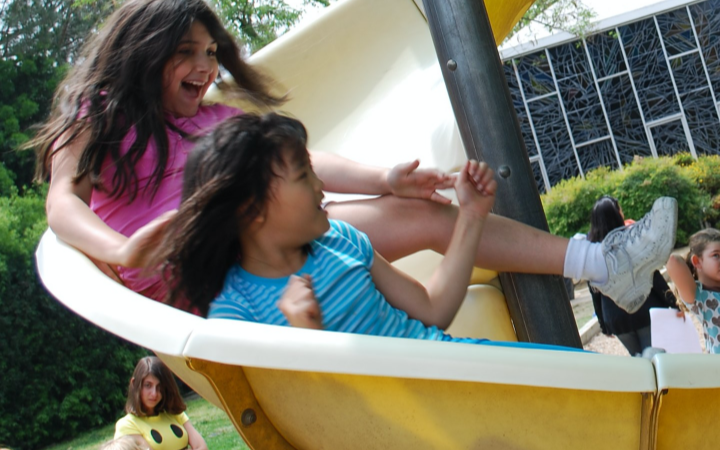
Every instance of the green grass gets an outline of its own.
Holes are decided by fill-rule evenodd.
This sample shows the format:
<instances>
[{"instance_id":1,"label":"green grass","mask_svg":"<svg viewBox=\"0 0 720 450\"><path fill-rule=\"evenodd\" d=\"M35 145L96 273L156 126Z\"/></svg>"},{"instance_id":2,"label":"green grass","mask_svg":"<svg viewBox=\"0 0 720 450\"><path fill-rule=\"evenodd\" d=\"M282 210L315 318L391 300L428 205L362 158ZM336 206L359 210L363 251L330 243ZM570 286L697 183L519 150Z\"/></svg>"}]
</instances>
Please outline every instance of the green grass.
<instances>
[{"instance_id":1,"label":"green grass","mask_svg":"<svg viewBox=\"0 0 720 450\"><path fill-rule=\"evenodd\" d=\"M250 450L249 449L237 432L227 416L223 411L203 399L197 399L188 402L188 414L194 426L203 437L207 443L208 449L213 450Z\"/></svg>"},{"instance_id":2,"label":"green grass","mask_svg":"<svg viewBox=\"0 0 720 450\"><path fill-rule=\"evenodd\" d=\"M248 448L237 433L234 427L224 412L200 397L187 402L187 413L193 425L204 438L210 450L248 450ZM72 440L48 447L44 450L96 450L102 443L113 438L114 432L114 424L112 424L83 434Z\"/></svg>"}]
</instances>

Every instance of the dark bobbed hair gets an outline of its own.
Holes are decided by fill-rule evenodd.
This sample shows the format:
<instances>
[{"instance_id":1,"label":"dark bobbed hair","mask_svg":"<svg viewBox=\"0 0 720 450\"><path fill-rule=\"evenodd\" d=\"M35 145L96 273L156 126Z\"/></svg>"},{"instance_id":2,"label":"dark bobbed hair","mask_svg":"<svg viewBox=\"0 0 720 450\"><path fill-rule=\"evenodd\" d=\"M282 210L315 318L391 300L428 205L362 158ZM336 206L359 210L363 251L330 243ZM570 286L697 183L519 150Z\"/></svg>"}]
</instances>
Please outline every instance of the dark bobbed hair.
<instances>
[{"instance_id":1,"label":"dark bobbed hair","mask_svg":"<svg viewBox=\"0 0 720 450\"><path fill-rule=\"evenodd\" d=\"M624 221L617 199L610 196L603 196L594 204L591 216L591 224L587 239L591 242L600 242L612 231L617 228L624 226Z\"/></svg>"},{"instance_id":2,"label":"dark bobbed hair","mask_svg":"<svg viewBox=\"0 0 720 450\"><path fill-rule=\"evenodd\" d=\"M194 21L201 21L217 44L216 56L219 66L231 74L235 83L225 83L218 74L217 86L229 96L245 97L259 105L278 105L286 98L270 93L271 82L244 61L241 56L241 49L213 11L204 0L128 0L112 14L85 46L76 66L60 84L56 92L51 117L39 130L38 135L26 146L36 148L38 154L37 179L48 177L52 156L83 136L88 141L80 156L74 182L88 176L94 188L104 189L100 178L103 162L109 157L117 167L113 179L105 181L111 196L118 197L126 192L131 202L140 189L150 188L152 193L157 190L168 160L169 147L162 101L163 69ZM151 138L157 145L157 164L147 186L139 186L134 167L144 154ZM135 140L126 154L120 154L120 143L133 126L136 132Z\"/></svg>"},{"instance_id":3,"label":"dark bobbed hair","mask_svg":"<svg viewBox=\"0 0 720 450\"><path fill-rule=\"evenodd\" d=\"M697 271L691 260L692 256L702 257L702 253L706 250L708 244L714 242L720 242L720 230L713 228L706 228L695 233L690 237L688 242L689 250L685 261L695 279L697 280Z\"/></svg>"},{"instance_id":4,"label":"dark bobbed hair","mask_svg":"<svg viewBox=\"0 0 720 450\"><path fill-rule=\"evenodd\" d=\"M241 260L240 235L242 229L263 213L272 197L272 180L279 176L276 170L284 168L288 162L310 161L306 147L307 131L298 120L270 112L265 115L246 114L234 117L217 126L213 132L199 140L189 156L185 167L182 200L178 212L168 225L163 242L154 263L159 264L169 286L168 303L174 303L187 298L203 315L207 315L209 304L222 288L225 275L233 264Z\"/></svg>"},{"instance_id":5,"label":"dark bobbed hair","mask_svg":"<svg viewBox=\"0 0 720 450\"><path fill-rule=\"evenodd\" d=\"M186 410L186 405L183 400L172 374L165 364L156 357L152 356L142 357L137 364L133 373L128 392L128 395L125 408L125 412L140 417L153 416L164 412L174 415L182 413ZM162 395L162 399L156 406L154 411L144 411L141 398L142 383L148 375L153 375L159 380Z\"/></svg>"}]
</instances>

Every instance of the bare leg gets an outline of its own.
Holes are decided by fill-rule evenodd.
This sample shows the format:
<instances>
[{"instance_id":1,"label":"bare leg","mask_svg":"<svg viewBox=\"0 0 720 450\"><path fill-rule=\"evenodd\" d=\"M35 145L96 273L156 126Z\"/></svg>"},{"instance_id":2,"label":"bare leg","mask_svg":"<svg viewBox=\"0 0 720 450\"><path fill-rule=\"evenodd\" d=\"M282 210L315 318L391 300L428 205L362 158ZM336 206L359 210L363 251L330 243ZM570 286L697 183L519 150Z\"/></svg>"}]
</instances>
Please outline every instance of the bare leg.
<instances>
[{"instance_id":1,"label":"bare leg","mask_svg":"<svg viewBox=\"0 0 720 450\"><path fill-rule=\"evenodd\" d=\"M346 221L367 234L375 247L386 259L392 261L420 250L429 249L444 253L452 235L458 208L420 199L402 199L391 195L378 198L348 202L332 203L327 206L330 218ZM487 219L476 257L476 266L497 271L562 275L568 240L500 216L490 215Z\"/></svg>"}]
</instances>

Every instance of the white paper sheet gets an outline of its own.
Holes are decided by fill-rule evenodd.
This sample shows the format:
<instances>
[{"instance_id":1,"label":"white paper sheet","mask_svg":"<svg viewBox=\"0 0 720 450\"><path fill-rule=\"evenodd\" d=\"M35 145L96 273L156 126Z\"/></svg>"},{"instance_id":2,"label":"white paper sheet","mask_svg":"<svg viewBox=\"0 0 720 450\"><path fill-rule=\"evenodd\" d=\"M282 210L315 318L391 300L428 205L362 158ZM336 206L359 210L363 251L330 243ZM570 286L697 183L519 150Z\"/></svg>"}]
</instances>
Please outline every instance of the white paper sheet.
<instances>
[{"instance_id":1,"label":"white paper sheet","mask_svg":"<svg viewBox=\"0 0 720 450\"><path fill-rule=\"evenodd\" d=\"M700 343L697 331L692 320L687 313L685 318L677 318L675 309L659 308L650 308L651 324L651 336L652 346L665 349L667 353L702 353L702 349Z\"/></svg>"}]
</instances>

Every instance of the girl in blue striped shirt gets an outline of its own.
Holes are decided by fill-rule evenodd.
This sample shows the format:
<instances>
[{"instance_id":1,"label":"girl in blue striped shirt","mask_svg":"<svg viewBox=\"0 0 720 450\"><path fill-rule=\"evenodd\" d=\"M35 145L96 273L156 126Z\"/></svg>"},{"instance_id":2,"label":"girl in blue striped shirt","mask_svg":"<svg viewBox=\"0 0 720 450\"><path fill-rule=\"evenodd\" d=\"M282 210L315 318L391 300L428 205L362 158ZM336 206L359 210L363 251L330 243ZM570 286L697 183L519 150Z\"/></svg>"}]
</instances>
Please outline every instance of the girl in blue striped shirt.
<instances>
[{"instance_id":1,"label":"girl in blue striped shirt","mask_svg":"<svg viewBox=\"0 0 720 450\"><path fill-rule=\"evenodd\" d=\"M323 185L314 172L306 148L306 129L296 120L276 114L262 116L248 114L231 118L199 142L188 158L181 207L169 225L163 247L168 249L163 257L173 300L186 298L210 318L236 319L271 324L384 336L478 343L488 343L487 339L455 339L441 331L450 324L464 299L483 225L493 205L497 185L493 178L493 171L485 164L470 160L462 169L454 182L460 207L451 242L445 257L428 283L423 285L390 264L374 250L366 235L345 222L329 220L323 206ZM494 343L498 345L529 345Z\"/></svg>"}]
</instances>

